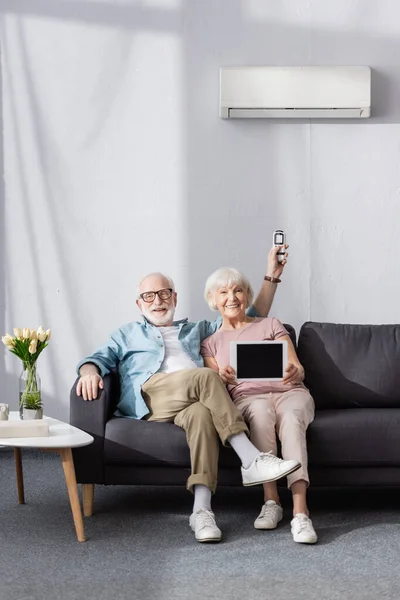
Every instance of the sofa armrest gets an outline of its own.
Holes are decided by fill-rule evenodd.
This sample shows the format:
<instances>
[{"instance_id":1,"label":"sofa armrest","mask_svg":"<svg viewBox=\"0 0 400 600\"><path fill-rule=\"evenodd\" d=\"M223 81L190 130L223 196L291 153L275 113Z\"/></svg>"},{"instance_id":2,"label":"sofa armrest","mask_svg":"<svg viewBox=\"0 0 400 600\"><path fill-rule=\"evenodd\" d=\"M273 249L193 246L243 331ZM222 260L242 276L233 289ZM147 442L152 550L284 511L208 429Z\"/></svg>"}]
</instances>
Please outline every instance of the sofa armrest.
<instances>
[{"instance_id":1,"label":"sofa armrest","mask_svg":"<svg viewBox=\"0 0 400 600\"><path fill-rule=\"evenodd\" d=\"M116 376L113 374L103 377L104 387L96 400L86 401L81 397L77 396L76 391L77 379L72 387L70 395L70 424L92 435L94 439L93 443L85 447L73 449L73 453L77 482L80 483L104 483L104 440L106 424L110 417L116 404L114 380Z\"/></svg>"}]
</instances>

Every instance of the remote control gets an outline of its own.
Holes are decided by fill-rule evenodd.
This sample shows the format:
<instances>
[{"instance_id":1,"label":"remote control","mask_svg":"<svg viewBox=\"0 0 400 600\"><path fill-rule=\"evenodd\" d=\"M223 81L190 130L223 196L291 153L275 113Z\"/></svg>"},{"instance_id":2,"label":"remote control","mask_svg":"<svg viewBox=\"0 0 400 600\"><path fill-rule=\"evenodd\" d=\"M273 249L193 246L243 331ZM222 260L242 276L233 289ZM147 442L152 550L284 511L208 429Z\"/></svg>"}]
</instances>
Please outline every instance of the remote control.
<instances>
[{"instance_id":1,"label":"remote control","mask_svg":"<svg viewBox=\"0 0 400 600\"><path fill-rule=\"evenodd\" d=\"M284 246L286 245L286 236L283 230L276 230L273 234L273 246ZM285 247L278 251L277 254L277 259L280 264L284 259L286 250Z\"/></svg>"}]
</instances>

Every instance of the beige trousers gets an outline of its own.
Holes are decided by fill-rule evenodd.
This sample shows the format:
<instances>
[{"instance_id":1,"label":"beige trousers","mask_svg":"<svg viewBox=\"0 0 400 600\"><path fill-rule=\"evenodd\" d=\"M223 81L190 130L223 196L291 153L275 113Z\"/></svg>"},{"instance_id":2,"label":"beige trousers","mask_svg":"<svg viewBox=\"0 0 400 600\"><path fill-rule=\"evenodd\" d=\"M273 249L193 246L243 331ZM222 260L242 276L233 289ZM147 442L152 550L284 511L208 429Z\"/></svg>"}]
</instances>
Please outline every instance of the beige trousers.
<instances>
[{"instance_id":1,"label":"beige trousers","mask_svg":"<svg viewBox=\"0 0 400 600\"><path fill-rule=\"evenodd\" d=\"M187 487L191 492L194 485L199 484L205 485L214 493L217 485L219 447L218 437L225 446L228 437L241 432L249 431L239 411L233 403L218 373L207 368L181 370L171 373L160 373L154 375L146 381L142 387L142 393L151 414L146 420L173 422L185 430L191 458L191 474L187 481Z\"/></svg>"},{"instance_id":2,"label":"beige trousers","mask_svg":"<svg viewBox=\"0 0 400 600\"><path fill-rule=\"evenodd\" d=\"M296 459L301 463L302 467L287 477L289 489L293 483L300 480L305 480L309 485L307 462L306 430L314 418L314 401L307 389L300 387L294 388L286 392L276 392L250 396L244 396L235 400L235 404L244 417L249 426L251 442L262 452L271 452L276 455L277 451L276 432L281 443L282 457L286 459Z\"/></svg>"}]
</instances>

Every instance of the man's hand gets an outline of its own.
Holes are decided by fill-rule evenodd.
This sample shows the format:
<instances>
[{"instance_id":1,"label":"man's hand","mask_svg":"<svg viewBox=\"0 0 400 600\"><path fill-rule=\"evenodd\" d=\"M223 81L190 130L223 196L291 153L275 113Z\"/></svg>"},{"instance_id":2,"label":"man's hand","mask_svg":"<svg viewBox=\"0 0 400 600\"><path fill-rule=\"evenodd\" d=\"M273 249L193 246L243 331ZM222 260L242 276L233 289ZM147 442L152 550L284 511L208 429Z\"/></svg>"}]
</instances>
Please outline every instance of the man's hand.
<instances>
[{"instance_id":1,"label":"man's hand","mask_svg":"<svg viewBox=\"0 0 400 600\"><path fill-rule=\"evenodd\" d=\"M235 381L235 374L236 376L235 370L229 365L219 369L219 374L221 378L225 385L226 384L234 385L238 382Z\"/></svg>"},{"instance_id":2,"label":"man's hand","mask_svg":"<svg viewBox=\"0 0 400 600\"><path fill-rule=\"evenodd\" d=\"M83 365L80 371L81 376L77 383L76 392L78 396L82 396L85 401L89 400L89 401L93 400L97 398L99 388L102 389L104 388L104 384L101 375L97 372L97 368L93 365ZM90 370L89 367L93 367Z\"/></svg>"},{"instance_id":3,"label":"man's hand","mask_svg":"<svg viewBox=\"0 0 400 600\"><path fill-rule=\"evenodd\" d=\"M287 262L288 253L286 251L289 246L287 244L284 246L277 246L272 247L268 254L267 275L271 277L275 277L279 278L282 273ZM278 262L277 253L281 249L285 249L285 257L282 262Z\"/></svg>"},{"instance_id":4,"label":"man's hand","mask_svg":"<svg viewBox=\"0 0 400 600\"><path fill-rule=\"evenodd\" d=\"M289 362L285 371L285 375L282 381L283 384L298 385L304 380L304 368L300 365L296 365Z\"/></svg>"}]
</instances>

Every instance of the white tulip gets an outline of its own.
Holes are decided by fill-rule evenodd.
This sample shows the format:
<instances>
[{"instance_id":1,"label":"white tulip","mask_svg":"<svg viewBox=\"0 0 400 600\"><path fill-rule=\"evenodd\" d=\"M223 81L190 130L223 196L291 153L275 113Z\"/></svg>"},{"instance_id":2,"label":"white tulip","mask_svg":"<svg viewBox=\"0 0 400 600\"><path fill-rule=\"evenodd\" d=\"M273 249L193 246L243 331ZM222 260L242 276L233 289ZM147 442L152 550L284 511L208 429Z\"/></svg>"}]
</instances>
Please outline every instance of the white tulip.
<instances>
[{"instance_id":1,"label":"white tulip","mask_svg":"<svg viewBox=\"0 0 400 600\"><path fill-rule=\"evenodd\" d=\"M6 335L2 337L2 341L4 345L10 349L12 349L14 348L15 340L10 334L6 334Z\"/></svg>"},{"instance_id":2,"label":"white tulip","mask_svg":"<svg viewBox=\"0 0 400 600\"><path fill-rule=\"evenodd\" d=\"M13 331L14 331L14 335L18 338L22 338L23 336L22 330L18 328L14 328Z\"/></svg>"},{"instance_id":3,"label":"white tulip","mask_svg":"<svg viewBox=\"0 0 400 600\"><path fill-rule=\"evenodd\" d=\"M37 330L38 335L42 333L44 333L44 328L43 330L42 326L39 326Z\"/></svg>"},{"instance_id":4,"label":"white tulip","mask_svg":"<svg viewBox=\"0 0 400 600\"><path fill-rule=\"evenodd\" d=\"M49 330L46 330L47 341L50 340L51 334L51 329L47 329Z\"/></svg>"},{"instance_id":5,"label":"white tulip","mask_svg":"<svg viewBox=\"0 0 400 600\"><path fill-rule=\"evenodd\" d=\"M36 340L38 336L37 337L37 333L36 330L32 329L31 331L30 329L30 340Z\"/></svg>"},{"instance_id":6,"label":"white tulip","mask_svg":"<svg viewBox=\"0 0 400 600\"><path fill-rule=\"evenodd\" d=\"M47 337L46 332L41 332L43 333L38 333L38 339L40 342L44 342L45 341Z\"/></svg>"},{"instance_id":7,"label":"white tulip","mask_svg":"<svg viewBox=\"0 0 400 600\"><path fill-rule=\"evenodd\" d=\"M23 331L23 338L25 339L29 339L30 337L30 329L28 328L24 328Z\"/></svg>"},{"instance_id":8,"label":"white tulip","mask_svg":"<svg viewBox=\"0 0 400 600\"><path fill-rule=\"evenodd\" d=\"M29 347L29 353L34 355L37 349L37 339L35 339L31 341Z\"/></svg>"}]
</instances>

